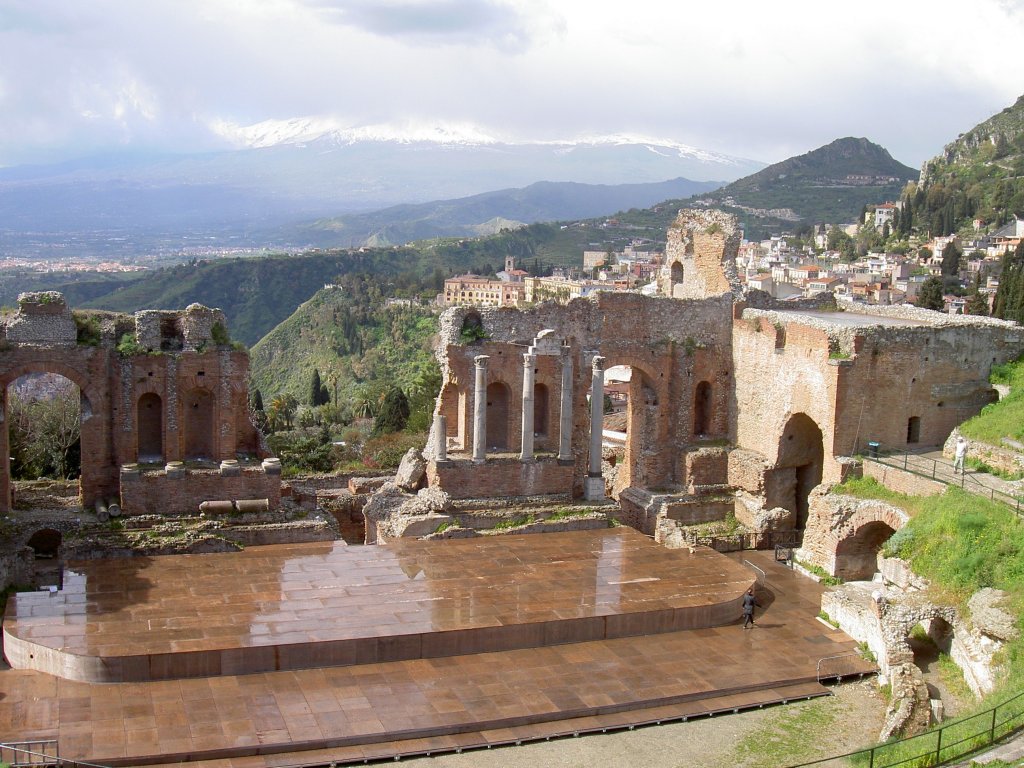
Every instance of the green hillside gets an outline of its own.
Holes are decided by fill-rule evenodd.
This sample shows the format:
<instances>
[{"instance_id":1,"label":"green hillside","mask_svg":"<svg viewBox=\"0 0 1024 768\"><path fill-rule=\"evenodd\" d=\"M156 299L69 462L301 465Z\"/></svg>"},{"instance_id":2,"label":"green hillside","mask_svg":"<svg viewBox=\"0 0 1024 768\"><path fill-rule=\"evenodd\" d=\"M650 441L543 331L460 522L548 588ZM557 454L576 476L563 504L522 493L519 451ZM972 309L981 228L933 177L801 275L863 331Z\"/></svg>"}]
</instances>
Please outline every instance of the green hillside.
<instances>
[{"instance_id":1,"label":"green hillside","mask_svg":"<svg viewBox=\"0 0 1024 768\"><path fill-rule=\"evenodd\" d=\"M902 224L905 231L914 231L923 236L947 235L954 232L973 233L973 219L978 218L993 229L1011 220L1014 215L1024 216L1024 95L1013 104L971 129L946 146L941 154L925 164L920 184L909 184L903 196L911 217Z\"/></svg>"},{"instance_id":2,"label":"green hillside","mask_svg":"<svg viewBox=\"0 0 1024 768\"><path fill-rule=\"evenodd\" d=\"M788 225L791 229L796 221L842 223L856 220L865 204L874 204L898 198L907 181L918 178L917 171L894 160L884 148L864 138L846 137L802 155L790 158L730 184L715 192L700 196L703 201L726 208L738 214L748 230L774 229Z\"/></svg>"},{"instance_id":3,"label":"green hillside","mask_svg":"<svg viewBox=\"0 0 1024 768\"><path fill-rule=\"evenodd\" d=\"M390 387L399 385L407 394L427 389L432 399L441 380L431 353L439 307L387 305L380 285L369 275L348 275L337 288L322 288L259 341L251 350L251 385L260 390L266 402L279 395L291 394L301 403L308 403L313 370L317 371L333 396L337 387L337 402L355 410L366 400L376 404Z\"/></svg>"}]
</instances>

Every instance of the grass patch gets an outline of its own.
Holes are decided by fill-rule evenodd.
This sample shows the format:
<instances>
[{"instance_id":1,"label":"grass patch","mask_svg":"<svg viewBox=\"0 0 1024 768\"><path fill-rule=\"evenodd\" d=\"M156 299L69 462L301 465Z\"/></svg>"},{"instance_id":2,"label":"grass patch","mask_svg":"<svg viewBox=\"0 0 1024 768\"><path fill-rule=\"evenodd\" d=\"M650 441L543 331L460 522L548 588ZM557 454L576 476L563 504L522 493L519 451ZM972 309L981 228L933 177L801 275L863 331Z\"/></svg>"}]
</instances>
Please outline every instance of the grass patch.
<instances>
[{"instance_id":1,"label":"grass patch","mask_svg":"<svg viewBox=\"0 0 1024 768\"><path fill-rule=\"evenodd\" d=\"M556 510L547 517L545 521L549 522L588 516L592 514L595 510L588 507L563 507Z\"/></svg>"},{"instance_id":2,"label":"grass patch","mask_svg":"<svg viewBox=\"0 0 1024 768\"><path fill-rule=\"evenodd\" d=\"M977 458L968 456L965 459L966 466L978 472L993 475L1005 480L1011 481L1021 479L1024 475L1019 472L1008 472L997 467L993 467L982 460Z\"/></svg>"},{"instance_id":3,"label":"grass patch","mask_svg":"<svg viewBox=\"0 0 1024 768\"><path fill-rule=\"evenodd\" d=\"M455 527L455 523L450 520L440 523L433 533L442 533L450 528Z\"/></svg>"},{"instance_id":4,"label":"grass patch","mask_svg":"<svg viewBox=\"0 0 1024 768\"><path fill-rule=\"evenodd\" d=\"M837 710L837 702L830 697L825 697L798 704L777 708L761 725L742 736L737 743L733 755L736 765L780 766L788 765L819 756L822 743L829 743L828 734L837 727L840 714Z\"/></svg>"},{"instance_id":5,"label":"grass patch","mask_svg":"<svg viewBox=\"0 0 1024 768\"><path fill-rule=\"evenodd\" d=\"M493 530L506 530L521 527L536 521L533 515L521 515L500 521L493 526Z\"/></svg>"},{"instance_id":6,"label":"grass patch","mask_svg":"<svg viewBox=\"0 0 1024 768\"><path fill-rule=\"evenodd\" d=\"M818 612L818 617L830 625L837 629L840 627L839 623L831 617L828 613L823 610Z\"/></svg>"},{"instance_id":7,"label":"grass patch","mask_svg":"<svg viewBox=\"0 0 1024 768\"><path fill-rule=\"evenodd\" d=\"M824 569L817 565L805 562L794 558L794 562L802 568L813 574L819 578L821 584L828 586L835 586L843 583L842 579L840 579L829 574Z\"/></svg>"},{"instance_id":8,"label":"grass patch","mask_svg":"<svg viewBox=\"0 0 1024 768\"><path fill-rule=\"evenodd\" d=\"M861 478L850 478L832 488L833 493L848 495L864 499L872 499L886 501L905 509L918 497L913 497L890 490L872 477L863 477Z\"/></svg>"},{"instance_id":9,"label":"grass patch","mask_svg":"<svg viewBox=\"0 0 1024 768\"><path fill-rule=\"evenodd\" d=\"M969 702L974 700L974 695L964 678L963 672L948 653L940 653L936 666L940 679L948 691L961 702Z\"/></svg>"}]
</instances>

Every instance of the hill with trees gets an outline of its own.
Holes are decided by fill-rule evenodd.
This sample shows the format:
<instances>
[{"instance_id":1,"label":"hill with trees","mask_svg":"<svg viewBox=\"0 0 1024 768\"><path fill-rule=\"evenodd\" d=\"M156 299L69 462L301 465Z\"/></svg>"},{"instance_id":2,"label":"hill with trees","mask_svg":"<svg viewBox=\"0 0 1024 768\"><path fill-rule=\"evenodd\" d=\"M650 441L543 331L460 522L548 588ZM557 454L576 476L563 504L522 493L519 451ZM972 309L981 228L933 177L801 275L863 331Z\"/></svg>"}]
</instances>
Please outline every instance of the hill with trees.
<instances>
[{"instance_id":1,"label":"hill with trees","mask_svg":"<svg viewBox=\"0 0 1024 768\"><path fill-rule=\"evenodd\" d=\"M955 233L974 234L974 220L979 219L987 228L994 229L1012 220L1013 216L1024 216L1024 95L1015 103L971 129L946 146L941 154L924 164L919 183L908 185L903 194L904 210L899 229L904 233L916 232L920 235L941 236Z\"/></svg>"},{"instance_id":2,"label":"hill with trees","mask_svg":"<svg viewBox=\"0 0 1024 768\"><path fill-rule=\"evenodd\" d=\"M795 222L816 223L820 222L841 223L855 221L865 205L897 198L908 181L918 177L917 171L897 161L882 147L864 138L840 138L806 154L787 159L702 196L702 202L729 210L739 216L748 232L771 231L794 226Z\"/></svg>"}]
</instances>

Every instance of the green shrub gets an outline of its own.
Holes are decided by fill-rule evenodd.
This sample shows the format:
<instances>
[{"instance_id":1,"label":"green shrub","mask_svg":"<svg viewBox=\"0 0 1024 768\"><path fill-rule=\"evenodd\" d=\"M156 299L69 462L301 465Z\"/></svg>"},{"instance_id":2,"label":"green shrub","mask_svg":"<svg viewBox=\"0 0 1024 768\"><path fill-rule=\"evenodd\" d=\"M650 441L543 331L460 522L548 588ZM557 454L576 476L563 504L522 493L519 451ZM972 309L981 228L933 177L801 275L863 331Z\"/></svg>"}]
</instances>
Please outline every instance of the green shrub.
<instances>
[{"instance_id":1,"label":"green shrub","mask_svg":"<svg viewBox=\"0 0 1024 768\"><path fill-rule=\"evenodd\" d=\"M121 336L116 348L117 353L124 357L128 357L138 355L145 354L147 350L137 342L135 335L131 333L126 333Z\"/></svg>"},{"instance_id":2,"label":"green shrub","mask_svg":"<svg viewBox=\"0 0 1024 768\"><path fill-rule=\"evenodd\" d=\"M100 345L102 336L99 318L94 315L77 312L73 312L73 317L76 327L76 340L78 344L95 347Z\"/></svg>"}]
</instances>

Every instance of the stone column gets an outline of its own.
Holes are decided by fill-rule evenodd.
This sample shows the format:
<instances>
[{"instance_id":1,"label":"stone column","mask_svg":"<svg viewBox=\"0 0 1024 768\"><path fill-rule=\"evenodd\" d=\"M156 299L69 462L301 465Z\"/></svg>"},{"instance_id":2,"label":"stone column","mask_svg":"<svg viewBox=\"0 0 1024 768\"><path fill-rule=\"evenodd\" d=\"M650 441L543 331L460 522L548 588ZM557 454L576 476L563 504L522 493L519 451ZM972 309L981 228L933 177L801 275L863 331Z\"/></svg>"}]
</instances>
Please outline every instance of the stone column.
<instances>
[{"instance_id":1,"label":"stone column","mask_svg":"<svg viewBox=\"0 0 1024 768\"><path fill-rule=\"evenodd\" d=\"M585 499L590 500L601 500L605 498L604 482L601 470L602 431L603 423L604 367L605 358L596 354L591 361L592 372L591 389L591 429L588 474L585 484Z\"/></svg>"},{"instance_id":2,"label":"stone column","mask_svg":"<svg viewBox=\"0 0 1024 768\"><path fill-rule=\"evenodd\" d=\"M559 430L559 442L558 461L572 461L571 443L573 419L572 408L573 363L571 347L563 346L560 353L561 357L560 423Z\"/></svg>"},{"instance_id":3,"label":"stone column","mask_svg":"<svg viewBox=\"0 0 1024 768\"><path fill-rule=\"evenodd\" d=\"M484 355L474 357L475 369L474 404L473 463L483 463L486 459L486 380L488 356Z\"/></svg>"},{"instance_id":4,"label":"stone column","mask_svg":"<svg viewBox=\"0 0 1024 768\"><path fill-rule=\"evenodd\" d=\"M520 461L532 461L534 457L534 430L535 368L537 356L528 352L523 354L522 425L521 452Z\"/></svg>"},{"instance_id":5,"label":"stone column","mask_svg":"<svg viewBox=\"0 0 1024 768\"><path fill-rule=\"evenodd\" d=\"M443 462L447 460L447 434L446 416L442 415L438 415L435 421L435 433L434 456L435 462Z\"/></svg>"}]
</instances>

